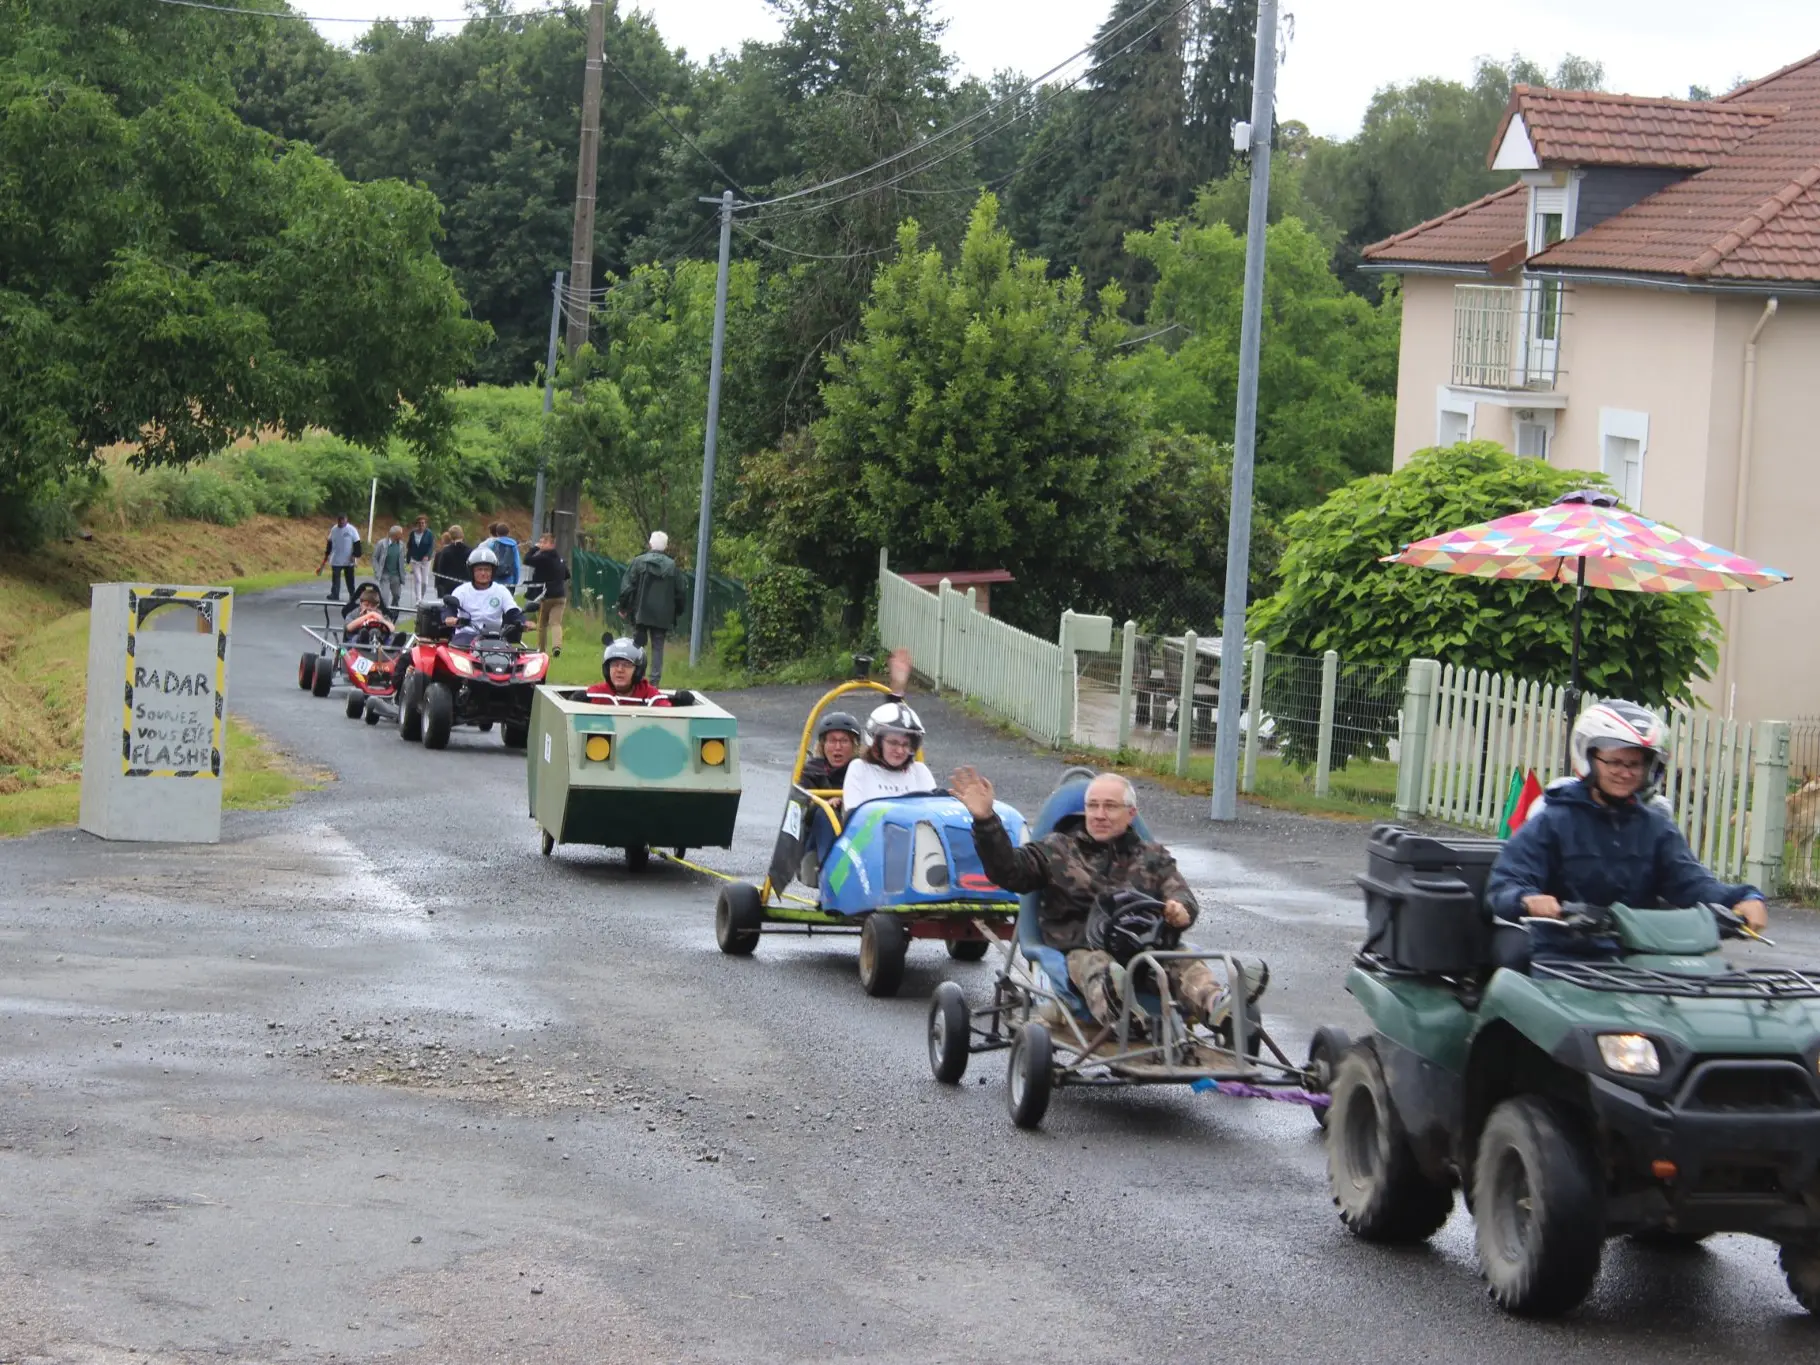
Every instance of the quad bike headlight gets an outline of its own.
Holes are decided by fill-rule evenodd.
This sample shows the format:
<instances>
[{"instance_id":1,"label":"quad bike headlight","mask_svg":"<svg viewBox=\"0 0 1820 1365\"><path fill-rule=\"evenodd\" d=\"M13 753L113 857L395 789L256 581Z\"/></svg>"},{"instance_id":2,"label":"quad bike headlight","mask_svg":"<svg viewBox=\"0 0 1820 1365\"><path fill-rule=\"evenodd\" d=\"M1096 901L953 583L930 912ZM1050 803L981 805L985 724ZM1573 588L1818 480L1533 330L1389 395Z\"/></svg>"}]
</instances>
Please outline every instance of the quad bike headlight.
<instances>
[{"instance_id":1,"label":"quad bike headlight","mask_svg":"<svg viewBox=\"0 0 1820 1365\"><path fill-rule=\"evenodd\" d=\"M1660 1057L1653 1041L1645 1035L1631 1033L1599 1034L1597 1043L1601 1058L1606 1067L1615 1073L1637 1076L1658 1076L1661 1071Z\"/></svg>"},{"instance_id":2,"label":"quad bike headlight","mask_svg":"<svg viewBox=\"0 0 1820 1365\"><path fill-rule=\"evenodd\" d=\"M451 653L448 657L449 662L454 671L460 674L470 676L475 672L474 664L465 656Z\"/></svg>"}]
</instances>

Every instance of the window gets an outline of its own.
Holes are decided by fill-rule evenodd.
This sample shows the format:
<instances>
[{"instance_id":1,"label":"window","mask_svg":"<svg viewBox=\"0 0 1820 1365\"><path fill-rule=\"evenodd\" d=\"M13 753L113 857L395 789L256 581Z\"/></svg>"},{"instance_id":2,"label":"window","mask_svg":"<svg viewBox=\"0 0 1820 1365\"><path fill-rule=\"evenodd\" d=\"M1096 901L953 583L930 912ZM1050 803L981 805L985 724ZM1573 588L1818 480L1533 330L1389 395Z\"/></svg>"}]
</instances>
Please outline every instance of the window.
<instances>
[{"instance_id":1,"label":"window","mask_svg":"<svg viewBox=\"0 0 1820 1365\"><path fill-rule=\"evenodd\" d=\"M1601 469L1608 477L1622 502L1633 511L1643 512L1645 463L1648 449L1648 413L1601 407L1599 421Z\"/></svg>"},{"instance_id":2,"label":"window","mask_svg":"<svg viewBox=\"0 0 1820 1365\"><path fill-rule=\"evenodd\" d=\"M919 822L916 826L911 886L918 891L926 893L938 893L948 890L950 883L948 859L945 847L937 830L929 822Z\"/></svg>"},{"instance_id":3,"label":"window","mask_svg":"<svg viewBox=\"0 0 1820 1365\"><path fill-rule=\"evenodd\" d=\"M1520 420L1515 423L1515 452L1518 456L1547 461L1550 433L1548 428L1539 422Z\"/></svg>"},{"instance_id":4,"label":"window","mask_svg":"<svg viewBox=\"0 0 1820 1365\"><path fill-rule=\"evenodd\" d=\"M1470 436L1470 419L1467 413L1450 410L1442 410L1439 415L1437 431L1437 445L1447 446L1467 441Z\"/></svg>"}]
</instances>

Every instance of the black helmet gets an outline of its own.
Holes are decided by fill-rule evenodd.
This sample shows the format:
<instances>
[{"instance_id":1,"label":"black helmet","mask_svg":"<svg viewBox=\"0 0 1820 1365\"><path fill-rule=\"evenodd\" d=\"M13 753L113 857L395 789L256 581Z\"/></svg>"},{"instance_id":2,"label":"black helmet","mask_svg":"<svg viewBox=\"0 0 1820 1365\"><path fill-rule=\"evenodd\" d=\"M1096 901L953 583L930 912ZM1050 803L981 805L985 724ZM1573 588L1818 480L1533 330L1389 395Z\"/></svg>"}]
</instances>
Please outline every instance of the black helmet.
<instances>
[{"instance_id":1,"label":"black helmet","mask_svg":"<svg viewBox=\"0 0 1820 1365\"><path fill-rule=\"evenodd\" d=\"M1085 933L1088 946L1109 953L1118 963L1127 964L1142 952L1174 948L1179 942L1181 932L1166 922L1163 902L1130 889L1100 893L1089 915Z\"/></svg>"},{"instance_id":2,"label":"black helmet","mask_svg":"<svg viewBox=\"0 0 1820 1365\"><path fill-rule=\"evenodd\" d=\"M818 721L814 733L814 747L819 750L821 743L830 734L836 732L846 732L852 736L856 744L861 743L862 733L860 722L852 714L842 711L832 711L824 714Z\"/></svg>"}]
</instances>

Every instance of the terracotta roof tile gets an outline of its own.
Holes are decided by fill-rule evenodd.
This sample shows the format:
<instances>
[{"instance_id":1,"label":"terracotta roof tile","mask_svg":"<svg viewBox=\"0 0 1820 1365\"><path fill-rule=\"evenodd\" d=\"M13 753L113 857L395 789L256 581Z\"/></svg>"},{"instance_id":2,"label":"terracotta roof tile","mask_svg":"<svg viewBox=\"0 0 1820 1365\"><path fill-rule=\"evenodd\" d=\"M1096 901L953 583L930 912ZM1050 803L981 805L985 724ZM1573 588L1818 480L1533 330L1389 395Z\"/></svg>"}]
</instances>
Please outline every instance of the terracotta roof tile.
<instances>
[{"instance_id":1,"label":"terracotta roof tile","mask_svg":"<svg viewBox=\"0 0 1820 1365\"><path fill-rule=\"evenodd\" d=\"M1702 169L1716 162L1785 112L1785 106L1757 101L1727 104L1646 98L1592 91L1559 91L1516 85L1489 153L1494 158L1512 119L1520 115L1539 163L1545 167L1638 167Z\"/></svg>"},{"instance_id":2,"label":"terracotta roof tile","mask_svg":"<svg viewBox=\"0 0 1820 1365\"><path fill-rule=\"evenodd\" d=\"M1519 182L1364 249L1363 258L1374 263L1410 262L1483 266L1499 272L1521 262L1526 241L1524 188Z\"/></svg>"}]
</instances>

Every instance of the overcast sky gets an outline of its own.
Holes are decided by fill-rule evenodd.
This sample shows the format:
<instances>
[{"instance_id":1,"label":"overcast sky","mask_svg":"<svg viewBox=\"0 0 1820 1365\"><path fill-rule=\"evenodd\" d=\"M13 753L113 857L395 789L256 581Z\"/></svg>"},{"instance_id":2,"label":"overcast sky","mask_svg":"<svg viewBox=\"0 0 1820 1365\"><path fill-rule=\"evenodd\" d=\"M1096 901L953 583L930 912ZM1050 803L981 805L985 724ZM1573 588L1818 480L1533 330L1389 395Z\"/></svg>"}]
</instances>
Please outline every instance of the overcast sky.
<instances>
[{"instance_id":1,"label":"overcast sky","mask_svg":"<svg viewBox=\"0 0 1820 1365\"><path fill-rule=\"evenodd\" d=\"M1477 55L1506 56L1514 49L1551 67L1569 52L1604 62L1608 88L1639 94L1683 96L1695 84L1722 91L1740 77L1757 77L1820 49L1820 0L1522 0L1279 0L1295 24L1279 83L1279 113L1328 136L1354 133L1375 88L1428 75L1465 79ZM936 0L949 20L948 43L963 70L985 76L1006 67L1034 75L1084 45L1110 8L1110 0ZM765 0L621 0L652 15L668 41L697 59L777 31ZM297 9L319 16L458 15L460 0L292 0ZM318 27L336 41L347 42L359 32L355 24L327 23Z\"/></svg>"}]
</instances>

